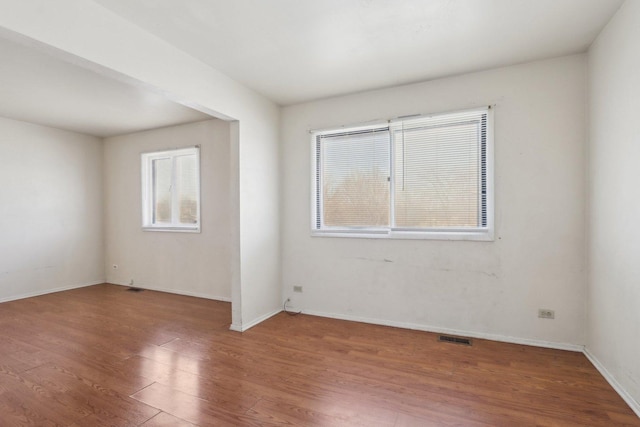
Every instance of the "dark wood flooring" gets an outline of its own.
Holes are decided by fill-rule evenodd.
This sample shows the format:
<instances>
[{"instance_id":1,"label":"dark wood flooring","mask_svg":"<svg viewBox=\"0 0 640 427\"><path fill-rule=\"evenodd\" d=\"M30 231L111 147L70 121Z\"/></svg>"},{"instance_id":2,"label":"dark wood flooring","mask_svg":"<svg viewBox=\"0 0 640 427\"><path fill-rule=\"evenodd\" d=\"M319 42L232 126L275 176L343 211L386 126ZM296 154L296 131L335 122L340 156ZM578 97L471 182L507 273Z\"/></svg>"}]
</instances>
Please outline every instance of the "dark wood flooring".
<instances>
[{"instance_id":1,"label":"dark wood flooring","mask_svg":"<svg viewBox=\"0 0 640 427\"><path fill-rule=\"evenodd\" d=\"M479 340L470 347L438 342L435 334L300 315L280 314L242 334L229 331L231 304L150 291L136 293L119 286L106 284L0 304L0 426L241 426L246 425L353 426L640 426L640 421L582 354Z\"/></svg>"}]
</instances>

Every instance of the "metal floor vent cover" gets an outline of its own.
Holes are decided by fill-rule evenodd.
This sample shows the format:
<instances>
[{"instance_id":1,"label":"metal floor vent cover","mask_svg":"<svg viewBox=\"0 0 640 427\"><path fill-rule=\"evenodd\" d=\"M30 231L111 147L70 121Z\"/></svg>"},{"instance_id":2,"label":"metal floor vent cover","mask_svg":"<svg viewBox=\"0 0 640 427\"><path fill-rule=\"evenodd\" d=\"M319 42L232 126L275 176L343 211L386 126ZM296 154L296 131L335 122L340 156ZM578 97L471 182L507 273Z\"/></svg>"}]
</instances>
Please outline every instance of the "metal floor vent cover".
<instances>
[{"instance_id":1,"label":"metal floor vent cover","mask_svg":"<svg viewBox=\"0 0 640 427\"><path fill-rule=\"evenodd\" d=\"M134 292L142 292L144 289L132 287L131 287L127 289L127 291Z\"/></svg>"},{"instance_id":2,"label":"metal floor vent cover","mask_svg":"<svg viewBox=\"0 0 640 427\"><path fill-rule=\"evenodd\" d=\"M472 345L472 340L468 338L457 337L453 336L443 335L438 336L438 341L442 342L446 342L470 346Z\"/></svg>"}]
</instances>

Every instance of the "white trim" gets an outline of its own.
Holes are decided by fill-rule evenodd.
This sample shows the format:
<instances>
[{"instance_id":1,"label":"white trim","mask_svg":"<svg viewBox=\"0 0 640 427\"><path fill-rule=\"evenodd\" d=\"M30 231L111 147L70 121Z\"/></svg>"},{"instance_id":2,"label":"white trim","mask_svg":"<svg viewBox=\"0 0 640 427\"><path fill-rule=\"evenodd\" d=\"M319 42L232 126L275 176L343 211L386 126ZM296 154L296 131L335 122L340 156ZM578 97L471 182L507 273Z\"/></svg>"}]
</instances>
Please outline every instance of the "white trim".
<instances>
[{"instance_id":1,"label":"white trim","mask_svg":"<svg viewBox=\"0 0 640 427\"><path fill-rule=\"evenodd\" d=\"M276 315L283 311L282 308L276 310L259 317L248 323L240 325L231 324L229 329L233 331L239 332L243 332Z\"/></svg>"},{"instance_id":2,"label":"white trim","mask_svg":"<svg viewBox=\"0 0 640 427\"><path fill-rule=\"evenodd\" d=\"M389 231L385 230L376 233L374 230L368 230L364 232L359 231L339 230L311 230L311 237L368 238L398 240L414 239L431 240L454 240L477 241L484 241L491 242L495 241L494 237L493 230L465 231L454 231L450 232L442 231L398 231L393 229Z\"/></svg>"},{"instance_id":3,"label":"white trim","mask_svg":"<svg viewBox=\"0 0 640 427\"><path fill-rule=\"evenodd\" d=\"M585 347L583 351L584 354L587 358L596 368L612 387L616 391L635 413L640 418L640 402L636 401L624 388L616 379L613 375L612 376L595 355L590 352L588 348Z\"/></svg>"},{"instance_id":4,"label":"white trim","mask_svg":"<svg viewBox=\"0 0 640 427\"><path fill-rule=\"evenodd\" d=\"M46 290L42 291L31 292L8 297L0 298L0 303L29 298L48 294L60 292L92 286L105 283L105 280L99 280L76 285L65 286Z\"/></svg>"},{"instance_id":5,"label":"white trim","mask_svg":"<svg viewBox=\"0 0 640 427\"><path fill-rule=\"evenodd\" d=\"M244 323L239 327L236 325L230 325L233 327L238 329L231 329L233 331L243 332L248 330L270 318L277 314L282 313L282 309L280 307L276 310L261 316L255 319L248 323Z\"/></svg>"},{"instance_id":6,"label":"white trim","mask_svg":"<svg viewBox=\"0 0 640 427\"><path fill-rule=\"evenodd\" d=\"M168 227L160 226L143 226L142 229L144 231L172 232L189 233L201 233L200 228L196 227L176 227L166 226Z\"/></svg>"},{"instance_id":7,"label":"white trim","mask_svg":"<svg viewBox=\"0 0 640 427\"><path fill-rule=\"evenodd\" d=\"M453 329L427 325L376 319L357 316L321 312L310 310L302 310L303 314L365 323L423 331L428 332L448 334L495 341L539 347L578 352L584 352L584 345L545 341L478 332Z\"/></svg>"},{"instance_id":8,"label":"white trim","mask_svg":"<svg viewBox=\"0 0 640 427\"><path fill-rule=\"evenodd\" d=\"M229 297L218 296L196 292L187 291L164 288L152 287L144 285L134 284L133 285L126 283L114 281L109 281L105 283L121 286L131 287L160 292L162 292L180 295L200 298L219 301L226 302L231 302L231 298Z\"/></svg>"}]
</instances>

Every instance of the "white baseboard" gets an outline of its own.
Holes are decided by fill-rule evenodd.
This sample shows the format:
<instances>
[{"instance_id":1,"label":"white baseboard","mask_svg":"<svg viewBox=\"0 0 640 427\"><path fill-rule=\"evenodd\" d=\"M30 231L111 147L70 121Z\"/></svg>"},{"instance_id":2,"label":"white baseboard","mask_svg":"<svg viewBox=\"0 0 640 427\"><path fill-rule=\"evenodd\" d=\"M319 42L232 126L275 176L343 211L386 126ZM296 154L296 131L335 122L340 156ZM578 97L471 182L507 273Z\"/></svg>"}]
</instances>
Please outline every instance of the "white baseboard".
<instances>
[{"instance_id":1,"label":"white baseboard","mask_svg":"<svg viewBox=\"0 0 640 427\"><path fill-rule=\"evenodd\" d=\"M283 311L281 308L276 310L259 317L248 323L240 325L232 324L229 329L233 331L239 332L243 332L276 315Z\"/></svg>"},{"instance_id":2,"label":"white baseboard","mask_svg":"<svg viewBox=\"0 0 640 427\"><path fill-rule=\"evenodd\" d=\"M357 316L321 312L310 310L302 310L302 313L310 315L360 322L407 329L461 336L517 344L578 352L583 352L584 345L553 342L514 337L495 334L461 330L404 322L400 322L376 319Z\"/></svg>"},{"instance_id":3,"label":"white baseboard","mask_svg":"<svg viewBox=\"0 0 640 427\"><path fill-rule=\"evenodd\" d=\"M99 284L105 283L103 279L98 281L93 281L85 283L67 286L60 287L39 291L32 292L0 298L0 303L23 299L54 293L75 289L91 286Z\"/></svg>"},{"instance_id":4,"label":"white baseboard","mask_svg":"<svg viewBox=\"0 0 640 427\"><path fill-rule=\"evenodd\" d=\"M216 296L197 292L164 288L154 287L144 285L136 284L132 285L125 283L114 281L110 281L106 283L122 286L133 287L148 290L175 294L179 295L188 296L207 299L226 302L231 302L231 298L229 297Z\"/></svg>"},{"instance_id":5,"label":"white baseboard","mask_svg":"<svg viewBox=\"0 0 640 427\"><path fill-rule=\"evenodd\" d=\"M585 346L584 353L589 360L603 376L607 381L622 398L630 407L635 413L640 418L640 402L636 401L619 383L608 371L597 358L595 355L593 355Z\"/></svg>"}]
</instances>

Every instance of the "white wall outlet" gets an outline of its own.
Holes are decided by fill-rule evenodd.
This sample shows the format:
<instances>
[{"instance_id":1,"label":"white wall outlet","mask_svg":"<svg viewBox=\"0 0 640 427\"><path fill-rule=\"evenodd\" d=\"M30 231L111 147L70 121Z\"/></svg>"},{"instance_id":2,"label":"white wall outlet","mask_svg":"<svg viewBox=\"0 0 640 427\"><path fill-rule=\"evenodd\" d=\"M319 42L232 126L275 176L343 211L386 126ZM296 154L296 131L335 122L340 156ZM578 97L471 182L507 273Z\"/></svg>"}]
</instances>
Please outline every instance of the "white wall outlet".
<instances>
[{"instance_id":1,"label":"white wall outlet","mask_svg":"<svg viewBox=\"0 0 640 427\"><path fill-rule=\"evenodd\" d=\"M132 278L130 281L130 284L128 285L133 286L134 285L134 281Z\"/></svg>"},{"instance_id":2,"label":"white wall outlet","mask_svg":"<svg viewBox=\"0 0 640 427\"><path fill-rule=\"evenodd\" d=\"M301 293L303 292L303 288L302 286L294 285L293 288L293 292Z\"/></svg>"},{"instance_id":3,"label":"white wall outlet","mask_svg":"<svg viewBox=\"0 0 640 427\"><path fill-rule=\"evenodd\" d=\"M555 318L555 314L554 310L548 309L539 309L538 312L538 317L540 318L549 319L553 319Z\"/></svg>"}]
</instances>

